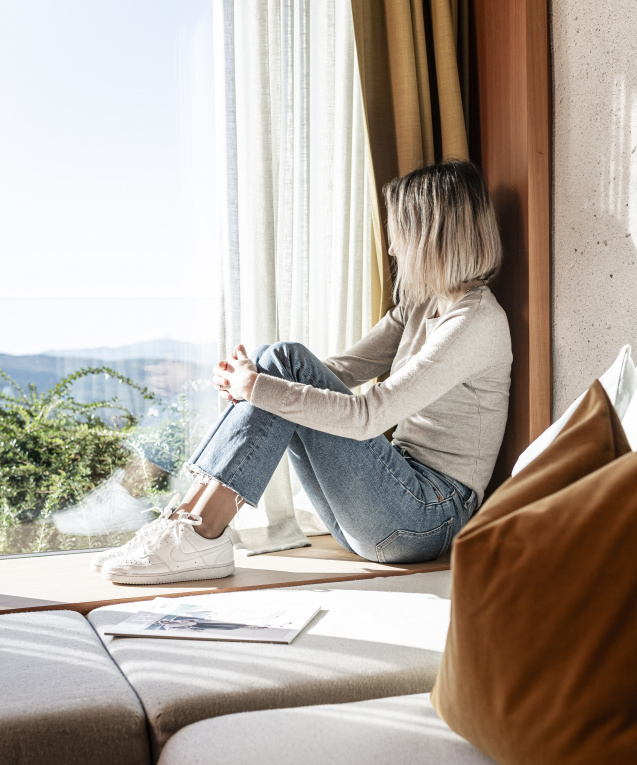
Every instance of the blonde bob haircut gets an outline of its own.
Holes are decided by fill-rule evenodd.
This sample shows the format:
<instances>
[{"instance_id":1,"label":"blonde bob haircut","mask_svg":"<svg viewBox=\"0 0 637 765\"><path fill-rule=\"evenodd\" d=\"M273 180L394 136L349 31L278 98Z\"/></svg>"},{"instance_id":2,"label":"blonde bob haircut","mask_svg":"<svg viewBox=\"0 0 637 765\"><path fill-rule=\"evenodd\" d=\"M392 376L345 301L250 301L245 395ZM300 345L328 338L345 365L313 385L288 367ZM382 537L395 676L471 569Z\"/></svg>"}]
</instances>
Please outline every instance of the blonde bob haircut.
<instances>
[{"instance_id":1,"label":"blonde bob haircut","mask_svg":"<svg viewBox=\"0 0 637 765\"><path fill-rule=\"evenodd\" d=\"M418 169L385 185L383 190L388 212L388 231L396 262L394 293L395 302L419 304L432 297L446 299L460 290L463 283L479 280L487 281L496 275L501 265L502 249L496 217L482 173L477 166L470 162L452 160Z\"/></svg>"}]
</instances>

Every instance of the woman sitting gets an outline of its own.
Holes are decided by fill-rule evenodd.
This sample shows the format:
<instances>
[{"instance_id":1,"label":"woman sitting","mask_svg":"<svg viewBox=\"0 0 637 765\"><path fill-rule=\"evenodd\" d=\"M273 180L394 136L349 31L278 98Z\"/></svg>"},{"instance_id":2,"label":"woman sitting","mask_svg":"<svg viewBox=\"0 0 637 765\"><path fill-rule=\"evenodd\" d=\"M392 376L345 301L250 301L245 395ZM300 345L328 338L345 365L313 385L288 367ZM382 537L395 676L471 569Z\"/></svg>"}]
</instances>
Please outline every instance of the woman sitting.
<instances>
[{"instance_id":1,"label":"woman sitting","mask_svg":"<svg viewBox=\"0 0 637 765\"><path fill-rule=\"evenodd\" d=\"M414 171L388 184L384 190L389 216L390 254L396 259L395 306L364 338L343 354L321 361L299 342L279 342L261 347L248 357L243 346L215 368L214 386L231 403L186 464L194 482L180 505L143 530L123 549L111 551L102 563L102 575L113 582L146 584L218 578L234 572L233 549L228 525L243 502L256 506L286 449L302 485L328 530L343 547L369 560L390 563L420 562L440 557L479 506L499 452L507 417L512 357L507 317L487 285L501 265L501 245L494 211L481 172L471 163L451 161ZM362 394L354 395L350 389L389 371L391 375ZM396 425L391 444L382 433Z\"/></svg>"}]
</instances>

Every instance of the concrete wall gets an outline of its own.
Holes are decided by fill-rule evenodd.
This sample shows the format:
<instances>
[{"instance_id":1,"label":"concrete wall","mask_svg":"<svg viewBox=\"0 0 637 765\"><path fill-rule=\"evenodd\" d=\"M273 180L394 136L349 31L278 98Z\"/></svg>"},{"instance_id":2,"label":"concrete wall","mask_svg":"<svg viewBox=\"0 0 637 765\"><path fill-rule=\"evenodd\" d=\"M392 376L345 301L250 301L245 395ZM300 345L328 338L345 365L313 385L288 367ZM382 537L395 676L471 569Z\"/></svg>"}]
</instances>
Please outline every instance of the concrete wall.
<instances>
[{"instance_id":1,"label":"concrete wall","mask_svg":"<svg viewBox=\"0 0 637 765\"><path fill-rule=\"evenodd\" d=\"M554 420L571 401L611 364L623 343L632 343L633 357L637 362L637 2L632 0L552 0L552 20L554 123L553 296Z\"/></svg>"}]
</instances>

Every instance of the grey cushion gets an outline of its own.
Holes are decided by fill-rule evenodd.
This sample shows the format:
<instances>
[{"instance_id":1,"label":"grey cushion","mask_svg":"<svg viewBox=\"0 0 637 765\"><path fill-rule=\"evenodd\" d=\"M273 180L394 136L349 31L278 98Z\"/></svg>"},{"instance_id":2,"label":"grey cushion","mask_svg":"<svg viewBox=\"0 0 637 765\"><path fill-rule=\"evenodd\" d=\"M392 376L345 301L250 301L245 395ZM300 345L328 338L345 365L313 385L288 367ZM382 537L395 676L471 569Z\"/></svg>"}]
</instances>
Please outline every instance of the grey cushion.
<instances>
[{"instance_id":1,"label":"grey cushion","mask_svg":"<svg viewBox=\"0 0 637 765\"><path fill-rule=\"evenodd\" d=\"M77 613L67 610L0 615L0 759L3 765L55 764L134 765L150 762L150 754L144 714L136 695L111 659L87 620Z\"/></svg>"},{"instance_id":2,"label":"grey cushion","mask_svg":"<svg viewBox=\"0 0 637 765\"><path fill-rule=\"evenodd\" d=\"M287 591L314 591L309 597L318 597L323 610L290 645L213 642L143 638L103 638L105 645L139 695L148 717L155 756L171 735L181 728L199 720L238 712L325 703L339 703L378 697L429 691L435 679L448 630L450 571L289 588L217 594L213 598L236 605L263 602L263 598L275 598ZM96 609L88 617L100 634L144 605L130 603Z\"/></svg>"},{"instance_id":3,"label":"grey cushion","mask_svg":"<svg viewBox=\"0 0 637 765\"><path fill-rule=\"evenodd\" d=\"M439 718L431 705L428 693L336 705L330 705L245 713L202 721L184 728L169 740L160 757L159 765L251 765L323 765L349 763L364 765L385 765L392 762L408 765L493 765L493 761L455 733Z\"/></svg>"}]
</instances>

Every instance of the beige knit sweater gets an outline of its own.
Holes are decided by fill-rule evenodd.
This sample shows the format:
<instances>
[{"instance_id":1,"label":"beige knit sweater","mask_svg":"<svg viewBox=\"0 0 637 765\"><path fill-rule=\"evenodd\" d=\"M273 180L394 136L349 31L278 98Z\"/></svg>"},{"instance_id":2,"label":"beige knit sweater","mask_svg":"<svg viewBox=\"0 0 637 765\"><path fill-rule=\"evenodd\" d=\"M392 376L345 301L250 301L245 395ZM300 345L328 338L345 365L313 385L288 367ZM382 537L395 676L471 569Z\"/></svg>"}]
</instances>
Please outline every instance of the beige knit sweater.
<instances>
[{"instance_id":1,"label":"beige knit sweater","mask_svg":"<svg viewBox=\"0 0 637 765\"><path fill-rule=\"evenodd\" d=\"M510 335L506 315L487 286L469 291L440 318L433 318L437 310L435 298L410 310L397 305L361 340L344 354L327 359L324 363L351 389L391 369L390 377L360 395L349 395L263 374L258 374L250 400L252 404L293 422L335 435L360 440L372 439L396 424L392 443L407 450L416 460L458 480L476 491L481 501L499 452L507 417L512 357Z\"/></svg>"}]
</instances>

